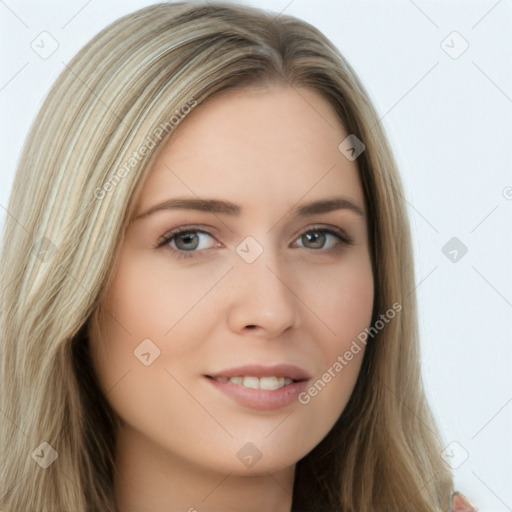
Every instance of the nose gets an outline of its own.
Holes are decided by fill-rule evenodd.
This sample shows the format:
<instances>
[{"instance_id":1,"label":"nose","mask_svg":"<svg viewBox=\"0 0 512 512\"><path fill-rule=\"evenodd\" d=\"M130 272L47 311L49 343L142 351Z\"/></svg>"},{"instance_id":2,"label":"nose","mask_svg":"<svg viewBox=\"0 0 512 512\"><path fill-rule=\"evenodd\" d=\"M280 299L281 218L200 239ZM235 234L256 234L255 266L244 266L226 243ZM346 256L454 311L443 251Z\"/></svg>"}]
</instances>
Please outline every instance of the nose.
<instances>
[{"instance_id":1,"label":"nose","mask_svg":"<svg viewBox=\"0 0 512 512\"><path fill-rule=\"evenodd\" d=\"M231 277L233 282L230 286L230 298L228 314L228 323L231 330L239 334L251 333L270 338L277 337L290 328L298 328L301 324L301 319L299 307L300 301L294 291L294 281L290 272L285 272L283 265L279 265L277 259L269 255L269 251L265 251L256 261L249 263L238 261Z\"/></svg>"}]
</instances>

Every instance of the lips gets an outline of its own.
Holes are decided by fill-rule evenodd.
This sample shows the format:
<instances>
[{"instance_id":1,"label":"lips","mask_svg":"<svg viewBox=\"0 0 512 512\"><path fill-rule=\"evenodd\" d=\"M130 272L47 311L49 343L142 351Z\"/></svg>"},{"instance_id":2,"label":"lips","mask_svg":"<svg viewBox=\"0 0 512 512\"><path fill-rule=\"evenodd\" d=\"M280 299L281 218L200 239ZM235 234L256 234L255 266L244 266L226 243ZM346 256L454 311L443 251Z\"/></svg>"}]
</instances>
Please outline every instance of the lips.
<instances>
[{"instance_id":1,"label":"lips","mask_svg":"<svg viewBox=\"0 0 512 512\"><path fill-rule=\"evenodd\" d=\"M297 396L304 390L310 377L306 371L298 367L287 364L269 366L251 365L224 370L220 372L203 376L212 386L235 402L242 406L263 411L277 410L290 405L297 401Z\"/></svg>"}]
</instances>

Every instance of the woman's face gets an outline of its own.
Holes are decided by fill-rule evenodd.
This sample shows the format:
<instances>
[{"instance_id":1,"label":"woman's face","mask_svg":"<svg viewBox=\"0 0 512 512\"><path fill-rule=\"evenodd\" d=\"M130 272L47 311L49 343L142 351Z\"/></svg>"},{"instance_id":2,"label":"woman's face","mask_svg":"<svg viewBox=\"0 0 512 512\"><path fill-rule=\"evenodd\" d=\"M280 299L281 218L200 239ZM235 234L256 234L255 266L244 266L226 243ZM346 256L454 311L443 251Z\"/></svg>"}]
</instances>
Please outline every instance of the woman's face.
<instances>
[{"instance_id":1,"label":"woman's face","mask_svg":"<svg viewBox=\"0 0 512 512\"><path fill-rule=\"evenodd\" d=\"M321 96L308 89L266 87L227 92L194 109L177 128L170 143L160 153L138 198L136 213L122 243L120 259L103 307L108 311L100 336L90 336L94 364L107 399L122 421L127 446L163 465L188 464L225 473L248 475L289 468L318 444L340 416L353 390L363 358L364 345L353 346L358 334L370 325L374 291L364 199L356 162L348 160L337 147L349 134L342 129L333 110Z\"/></svg>"}]
</instances>

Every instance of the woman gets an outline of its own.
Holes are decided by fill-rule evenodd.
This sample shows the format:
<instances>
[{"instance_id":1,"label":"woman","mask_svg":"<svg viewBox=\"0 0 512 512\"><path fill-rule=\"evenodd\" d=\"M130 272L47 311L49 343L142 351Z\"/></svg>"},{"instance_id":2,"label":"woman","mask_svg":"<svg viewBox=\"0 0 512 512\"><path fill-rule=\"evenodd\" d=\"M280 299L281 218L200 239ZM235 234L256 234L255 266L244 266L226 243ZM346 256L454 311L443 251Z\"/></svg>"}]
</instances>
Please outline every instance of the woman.
<instances>
[{"instance_id":1,"label":"woman","mask_svg":"<svg viewBox=\"0 0 512 512\"><path fill-rule=\"evenodd\" d=\"M9 206L2 258L2 487L0 505L3 511L140 511L145 510L406 511L473 510L460 494L452 494L453 479L440 454L443 446L423 393L419 362L411 242L398 173L377 116L359 80L337 49L313 27L292 17L269 18L262 11L230 5L200 5L182 2L150 6L114 22L85 46L57 80L31 130L19 165Z\"/></svg>"}]
</instances>

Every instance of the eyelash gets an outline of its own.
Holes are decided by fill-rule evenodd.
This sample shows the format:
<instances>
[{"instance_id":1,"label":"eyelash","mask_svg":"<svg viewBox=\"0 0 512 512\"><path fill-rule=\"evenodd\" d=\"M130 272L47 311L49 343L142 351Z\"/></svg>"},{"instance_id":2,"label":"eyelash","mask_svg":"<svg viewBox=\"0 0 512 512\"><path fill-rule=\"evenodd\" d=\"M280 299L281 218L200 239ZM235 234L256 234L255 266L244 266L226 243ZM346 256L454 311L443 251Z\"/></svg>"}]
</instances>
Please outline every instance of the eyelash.
<instances>
[{"instance_id":1,"label":"eyelash","mask_svg":"<svg viewBox=\"0 0 512 512\"><path fill-rule=\"evenodd\" d=\"M180 259L184 259L196 257L194 253L203 252L204 250L196 250L186 251L169 247L169 243L176 237L180 235L201 233L213 237L213 235L207 231L193 226L186 227L181 227L171 230L160 238L155 248L158 249L167 247L172 253L173 257ZM339 245L350 245L354 242L341 230L333 228L329 228L318 226L312 226L300 234L297 239L309 233L318 233L331 235L338 239L339 243L334 247L330 249L309 249L312 250L326 252L338 252L342 249Z\"/></svg>"}]
</instances>

